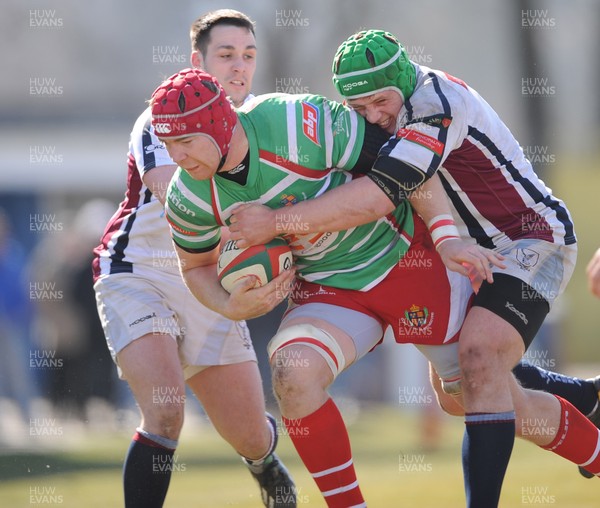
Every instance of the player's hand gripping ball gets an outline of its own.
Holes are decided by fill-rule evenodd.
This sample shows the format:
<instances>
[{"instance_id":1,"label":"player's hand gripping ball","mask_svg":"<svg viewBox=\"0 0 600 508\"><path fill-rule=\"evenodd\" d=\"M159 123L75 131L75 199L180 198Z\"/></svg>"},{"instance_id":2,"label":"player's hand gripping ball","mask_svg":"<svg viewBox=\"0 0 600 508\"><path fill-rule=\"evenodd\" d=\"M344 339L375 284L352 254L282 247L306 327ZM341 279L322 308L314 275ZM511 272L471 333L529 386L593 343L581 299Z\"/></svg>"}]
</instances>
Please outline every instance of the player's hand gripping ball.
<instances>
[{"instance_id":1,"label":"player's hand gripping ball","mask_svg":"<svg viewBox=\"0 0 600 508\"><path fill-rule=\"evenodd\" d=\"M226 291L230 292L235 284L243 277L254 276L258 279L255 287L263 286L292 266L293 260L291 251L287 243L284 239L278 237L265 244L241 249L237 247L236 241L230 240L225 243L219 257L217 264L217 270L218 278L222 286Z\"/></svg>"}]
</instances>

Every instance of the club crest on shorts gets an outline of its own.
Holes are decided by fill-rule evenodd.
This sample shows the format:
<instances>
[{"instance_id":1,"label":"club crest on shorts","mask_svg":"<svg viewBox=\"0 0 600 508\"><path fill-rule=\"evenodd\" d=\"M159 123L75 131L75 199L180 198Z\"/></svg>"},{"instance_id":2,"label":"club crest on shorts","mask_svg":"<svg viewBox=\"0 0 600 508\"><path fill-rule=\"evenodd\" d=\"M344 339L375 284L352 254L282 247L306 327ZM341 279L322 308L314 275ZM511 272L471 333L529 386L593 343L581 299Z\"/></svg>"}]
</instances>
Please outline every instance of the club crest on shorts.
<instances>
[{"instance_id":1,"label":"club crest on shorts","mask_svg":"<svg viewBox=\"0 0 600 508\"><path fill-rule=\"evenodd\" d=\"M524 248L522 249L517 249L516 254L516 258L517 262L521 268L528 271L538 263L539 259L539 253L530 249Z\"/></svg>"},{"instance_id":2,"label":"club crest on shorts","mask_svg":"<svg viewBox=\"0 0 600 508\"><path fill-rule=\"evenodd\" d=\"M413 304L408 310L405 310L405 316L407 321L410 326L420 328L427 326L429 323L429 311L427 307L421 307L417 305Z\"/></svg>"},{"instance_id":3,"label":"club crest on shorts","mask_svg":"<svg viewBox=\"0 0 600 508\"><path fill-rule=\"evenodd\" d=\"M417 344L430 344L434 332L433 325L435 314L427 307L413 304L399 316L398 328L396 331L396 341L402 343L411 342Z\"/></svg>"}]
</instances>

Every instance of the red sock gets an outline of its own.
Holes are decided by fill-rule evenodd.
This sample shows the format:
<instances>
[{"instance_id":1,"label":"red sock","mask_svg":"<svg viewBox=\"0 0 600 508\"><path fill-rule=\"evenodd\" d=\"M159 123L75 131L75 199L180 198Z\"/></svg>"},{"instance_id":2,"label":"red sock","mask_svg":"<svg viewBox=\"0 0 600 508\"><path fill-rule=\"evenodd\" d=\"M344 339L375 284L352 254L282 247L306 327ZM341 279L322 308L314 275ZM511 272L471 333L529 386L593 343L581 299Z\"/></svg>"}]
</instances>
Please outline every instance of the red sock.
<instances>
[{"instance_id":1,"label":"red sock","mask_svg":"<svg viewBox=\"0 0 600 508\"><path fill-rule=\"evenodd\" d=\"M561 406L561 418L556 438L549 445L541 447L543 448L552 451L562 457L583 467L591 473L598 475L600 471L600 433L598 428L593 424L569 402L557 396Z\"/></svg>"},{"instance_id":2,"label":"red sock","mask_svg":"<svg viewBox=\"0 0 600 508\"><path fill-rule=\"evenodd\" d=\"M366 507L365 503L359 488L353 464L349 438L341 414L332 399L328 399L326 403L313 413L305 417L297 419L282 418L290 437L299 455L306 467L311 474L324 497L328 507L333 508Z\"/></svg>"}]
</instances>

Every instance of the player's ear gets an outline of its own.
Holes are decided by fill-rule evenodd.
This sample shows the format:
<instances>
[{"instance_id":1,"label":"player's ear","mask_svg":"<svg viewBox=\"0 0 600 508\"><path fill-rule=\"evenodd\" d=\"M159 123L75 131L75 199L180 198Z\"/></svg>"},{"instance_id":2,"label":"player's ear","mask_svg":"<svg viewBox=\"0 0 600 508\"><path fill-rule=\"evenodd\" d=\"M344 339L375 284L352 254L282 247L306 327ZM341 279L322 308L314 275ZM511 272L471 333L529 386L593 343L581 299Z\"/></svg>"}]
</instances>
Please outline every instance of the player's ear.
<instances>
[{"instance_id":1,"label":"player's ear","mask_svg":"<svg viewBox=\"0 0 600 508\"><path fill-rule=\"evenodd\" d=\"M190 59L192 67L197 68L203 68L203 60L201 52L198 50L193 50L191 54Z\"/></svg>"}]
</instances>

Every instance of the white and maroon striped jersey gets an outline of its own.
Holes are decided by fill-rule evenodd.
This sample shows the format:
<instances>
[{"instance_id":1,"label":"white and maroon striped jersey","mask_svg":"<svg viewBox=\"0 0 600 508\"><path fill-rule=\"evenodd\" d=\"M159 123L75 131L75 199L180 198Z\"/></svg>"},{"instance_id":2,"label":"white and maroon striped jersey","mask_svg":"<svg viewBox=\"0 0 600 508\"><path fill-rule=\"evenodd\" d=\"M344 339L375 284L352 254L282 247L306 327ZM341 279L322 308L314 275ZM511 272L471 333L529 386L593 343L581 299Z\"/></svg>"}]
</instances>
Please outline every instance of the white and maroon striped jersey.
<instances>
[{"instance_id":1,"label":"white and maroon striped jersey","mask_svg":"<svg viewBox=\"0 0 600 508\"><path fill-rule=\"evenodd\" d=\"M448 194L461 235L475 239L480 245L490 248L501 247L516 239L533 238L560 244L574 244L576 240L572 219L564 203L553 195L551 191L536 174L518 142L490 105L474 90L460 80L443 72L417 65L417 82L415 90L400 112L397 134L381 151L383 157L391 157L420 170L429 177L437 171Z\"/></svg>"},{"instance_id":2,"label":"white and maroon striped jersey","mask_svg":"<svg viewBox=\"0 0 600 508\"><path fill-rule=\"evenodd\" d=\"M160 202L144 184L141 176L155 167L174 164L163 144L156 137L151 126L151 112L149 108L137 119L130 136L128 159L127 188L124 199L106 227L99 246L94 250L96 256L93 263L94 280L101 276L116 273L133 273L134 269L144 271L151 269L179 273L179 271L167 221L164 216L164 207Z\"/></svg>"}]
</instances>

